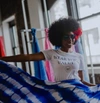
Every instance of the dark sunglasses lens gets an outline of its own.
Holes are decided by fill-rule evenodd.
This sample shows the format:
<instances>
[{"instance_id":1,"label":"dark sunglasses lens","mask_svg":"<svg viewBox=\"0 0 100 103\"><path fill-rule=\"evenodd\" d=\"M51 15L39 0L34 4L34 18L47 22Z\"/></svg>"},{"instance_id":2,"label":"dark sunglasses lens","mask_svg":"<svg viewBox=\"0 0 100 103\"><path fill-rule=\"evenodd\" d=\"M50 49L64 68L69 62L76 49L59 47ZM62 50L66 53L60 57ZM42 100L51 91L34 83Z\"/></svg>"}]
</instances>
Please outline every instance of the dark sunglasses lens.
<instances>
[{"instance_id":1,"label":"dark sunglasses lens","mask_svg":"<svg viewBox=\"0 0 100 103\"><path fill-rule=\"evenodd\" d=\"M73 34L71 35L67 35L63 37L64 40L72 38L70 39L73 39L75 38L75 35Z\"/></svg>"},{"instance_id":2,"label":"dark sunglasses lens","mask_svg":"<svg viewBox=\"0 0 100 103\"><path fill-rule=\"evenodd\" d=\"M69 39L69 35L68 37L67 35L63 37L64 40Z\"/></svg>"}]
</instances>

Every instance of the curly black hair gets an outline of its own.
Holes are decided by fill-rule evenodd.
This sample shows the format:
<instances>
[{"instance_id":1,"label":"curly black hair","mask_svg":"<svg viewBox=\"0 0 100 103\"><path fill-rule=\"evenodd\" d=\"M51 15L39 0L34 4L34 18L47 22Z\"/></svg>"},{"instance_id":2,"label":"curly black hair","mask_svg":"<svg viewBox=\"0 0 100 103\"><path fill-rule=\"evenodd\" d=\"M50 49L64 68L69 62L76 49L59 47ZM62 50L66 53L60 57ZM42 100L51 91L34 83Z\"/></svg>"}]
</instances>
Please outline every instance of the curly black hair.
<instances>
[{"instance_id":1,"label":"curly black hair","mask_svg":"<svg viewBox=\"0 0 100 103\"><path fill-rule=\"evenodd\" d=\"M58 20L52 23L50 27L49 28L48 35L49 39L52 44L52 45L60 47L62 44L62 38L66 33L75 31L76 30L80 27L79 22L78 24L77 20L73 19L75 18L69 17L67 18L61 18Z\"/></svg>"}]
</instances>

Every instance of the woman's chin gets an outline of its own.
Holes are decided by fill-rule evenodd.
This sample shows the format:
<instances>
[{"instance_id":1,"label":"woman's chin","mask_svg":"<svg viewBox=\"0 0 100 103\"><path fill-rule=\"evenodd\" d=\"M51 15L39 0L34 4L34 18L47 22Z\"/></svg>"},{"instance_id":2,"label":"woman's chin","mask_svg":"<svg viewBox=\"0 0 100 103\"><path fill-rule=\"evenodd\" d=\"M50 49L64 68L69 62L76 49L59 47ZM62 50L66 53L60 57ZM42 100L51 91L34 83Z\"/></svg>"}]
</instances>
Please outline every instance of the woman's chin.
<instances>
[{"instance_id":1,"label":"woman's chin","mask_svg":"<svg viewBox=\"0 0 100 103\"><path fill-rule=\"evenodd\" d=\"M72 47L72 44L68 44L67 47L70 48Z\"/></svg>"},{"instance_id":2,"label":"woman's chin","mask_svg":"<svg viewBox=\"0 0 100 103\"><path fill-rule=\"evenodd\" d=\"M63 47L67 49L68 47L68 49L72 47L72 45L66 45L68 46Z\"/></svg>"}]
</instances>

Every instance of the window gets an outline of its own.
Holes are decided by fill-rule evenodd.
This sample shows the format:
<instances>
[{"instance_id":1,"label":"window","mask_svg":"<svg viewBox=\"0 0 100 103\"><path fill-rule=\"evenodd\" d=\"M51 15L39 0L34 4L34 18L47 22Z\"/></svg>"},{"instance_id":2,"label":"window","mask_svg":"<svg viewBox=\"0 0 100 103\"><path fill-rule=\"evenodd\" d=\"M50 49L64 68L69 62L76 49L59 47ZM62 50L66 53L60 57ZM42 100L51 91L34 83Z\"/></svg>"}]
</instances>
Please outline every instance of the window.
<instances>
[{"instance_id":1,"label":"window","mask_svg":"<svg viewBox=\"0 0 100 103\"><path fill-rule=\"evenodd\" d=\"M50 23L51 23L58 19L62 17L64 17L68 16L67 5L66 4L66 0L57 0L50 9L49 12Z\"/></svg>"},{"instance_id":2,"label":"window","mask_svg":"<svg viewBox=\"0 0 100 103\"><path fill-rule=\"evenodd\" d=\"M92 79L91 76L90 76L90 80L92 80L91 82L95 83L95 79L97 84L96 74L97 75L99 74L100 76L100 0L75 0L77 5L76 4L77 8L78 19L82 27L83 32L82 39L83 42L82 43L84 48L85 56L86 58L88 71L89 75L93 74L92 75Z\"/></svg>"},{"instance_id":3,"label":"window","mask_svg":"<svg viewBox=\"0 0 100 103\"><path fill-rule=\"evenodd\" d=\"M79 18L81 18L92 15L92 14L96 14L96 13L100 12L100 0L77 0L77 1L78 8Z\"/></svg>"},{"instance_id":4,"label":"window","mask_svg":"<svg viewBox=\"0 0 100 103\"><path fill-rule=\"evenodd\" d=\"M83 36L84 34L83 38L85 46L84 48L86 52L87 59L87 63L90 64L90 59L89 59L91 55L93 64L100 64L100 47L99 49L100 43L100 22L97 22L100 20L100 16L95 16L97 17L94 17L84 20L81 21L81 23L83 31Z\"/></svg>"}]
</instances>

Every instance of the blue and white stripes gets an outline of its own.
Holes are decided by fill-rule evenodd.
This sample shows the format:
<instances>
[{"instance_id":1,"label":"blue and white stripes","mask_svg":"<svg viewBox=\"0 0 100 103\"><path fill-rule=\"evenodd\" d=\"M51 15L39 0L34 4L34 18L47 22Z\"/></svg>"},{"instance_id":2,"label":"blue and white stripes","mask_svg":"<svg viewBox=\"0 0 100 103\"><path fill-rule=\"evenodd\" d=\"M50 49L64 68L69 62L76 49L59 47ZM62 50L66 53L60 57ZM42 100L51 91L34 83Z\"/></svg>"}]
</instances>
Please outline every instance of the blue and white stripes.
<instances>
[{"instance_id":1,"label":"blue and white stripes","mask_svg":"<svg viewBox=\"0 0 100 103\"><path fill-rule=\"evenodd\" d=\"M31 76L25 72L21 69L14 66L6 63L7 62L0 61L0 103L100 103L100 85L92 86L94 87L89 87L84 85L80 82L77 80L67 80L59 82L51 82L40 80L36 78Z\"/></svg>"}]
</instances>

